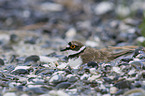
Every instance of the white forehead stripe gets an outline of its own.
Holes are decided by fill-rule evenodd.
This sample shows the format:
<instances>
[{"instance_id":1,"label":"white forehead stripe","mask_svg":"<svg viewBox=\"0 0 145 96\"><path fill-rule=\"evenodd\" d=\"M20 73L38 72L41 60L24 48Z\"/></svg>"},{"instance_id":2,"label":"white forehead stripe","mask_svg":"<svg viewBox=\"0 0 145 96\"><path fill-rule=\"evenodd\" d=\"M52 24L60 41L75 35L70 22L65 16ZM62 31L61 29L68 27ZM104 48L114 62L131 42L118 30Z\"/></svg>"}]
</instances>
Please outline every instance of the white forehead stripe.
<instances>
[{"instance_id":1,"label":"white forehead stripe","mask_svg":"<svg viewBox=\"0 0 145 96\"><path fill-rule=\"evenodd\" d=\"M76 51L70 50L66 51L68 52L68 57L70 55L74 55L81 52L82 51L87 47L85 46L84 46L79 49L81 50Z\"/></svg>"}]
</instances>

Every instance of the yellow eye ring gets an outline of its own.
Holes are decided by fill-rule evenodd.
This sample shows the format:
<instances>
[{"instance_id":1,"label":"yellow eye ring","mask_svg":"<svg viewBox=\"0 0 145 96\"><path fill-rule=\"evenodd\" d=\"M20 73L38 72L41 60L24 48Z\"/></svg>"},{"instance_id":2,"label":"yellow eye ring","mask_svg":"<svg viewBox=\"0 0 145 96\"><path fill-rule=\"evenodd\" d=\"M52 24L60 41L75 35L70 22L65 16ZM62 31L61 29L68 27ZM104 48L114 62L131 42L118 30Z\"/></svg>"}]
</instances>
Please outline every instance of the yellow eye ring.
<instances>
[{"instance_id":1,"label":"yellow eye ring","mask_svg":"<svg viewBox=\"0 0 145 96\"><path fill-rule=\"evenodd\" d=\"M77 47L75 45L71 45L70 48L73 49Z\"/></svg>"}]
</instances>

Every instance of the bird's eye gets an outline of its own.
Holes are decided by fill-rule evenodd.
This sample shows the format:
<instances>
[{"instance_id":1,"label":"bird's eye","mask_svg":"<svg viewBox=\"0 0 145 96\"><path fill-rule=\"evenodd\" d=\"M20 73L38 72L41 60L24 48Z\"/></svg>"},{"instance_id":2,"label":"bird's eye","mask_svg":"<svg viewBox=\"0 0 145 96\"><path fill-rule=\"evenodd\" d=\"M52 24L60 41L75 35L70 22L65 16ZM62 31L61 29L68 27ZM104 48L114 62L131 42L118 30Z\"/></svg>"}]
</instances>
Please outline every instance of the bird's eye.
<instances>
[{"instance_id":1,"label":"bird's eye","mask_svg":"<svg viewBox=\"0 0 145 96\"><path fill-rule=\"evenodd\" d=\"M77 47L75 45L71 45L70 48L73 49Z\"/></svg>"}]
</instances>

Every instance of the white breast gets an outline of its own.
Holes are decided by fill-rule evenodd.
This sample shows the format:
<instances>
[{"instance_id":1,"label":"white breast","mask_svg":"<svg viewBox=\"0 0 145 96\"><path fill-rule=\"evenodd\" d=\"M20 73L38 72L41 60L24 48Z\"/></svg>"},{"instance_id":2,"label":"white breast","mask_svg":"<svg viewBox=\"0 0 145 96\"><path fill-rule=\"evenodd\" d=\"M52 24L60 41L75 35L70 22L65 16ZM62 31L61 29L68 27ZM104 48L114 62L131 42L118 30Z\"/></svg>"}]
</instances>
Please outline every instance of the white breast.
<instances>
[{"instance_id":1,"label":"white breast","mask_svg":"<svg viewBox=\"0 0 145 96\"><path fill-rule=\"evenodd\" d=\"M77 57L79 58L75 58L69 59L68 63L70 66L71 67L74 69L78 69L79 66L83 63L81 57Z\"/></svg>"}]
</instances>

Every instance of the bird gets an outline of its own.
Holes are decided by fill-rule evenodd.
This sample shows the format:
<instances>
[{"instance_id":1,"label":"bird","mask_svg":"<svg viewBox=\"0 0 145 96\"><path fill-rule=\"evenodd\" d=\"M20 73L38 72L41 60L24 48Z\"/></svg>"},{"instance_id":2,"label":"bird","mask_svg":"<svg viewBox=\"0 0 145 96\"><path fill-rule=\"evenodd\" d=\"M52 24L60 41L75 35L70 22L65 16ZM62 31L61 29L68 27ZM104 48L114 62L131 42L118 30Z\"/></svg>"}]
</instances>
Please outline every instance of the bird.
<instances>
[{"instance_id":1,"label":"bird","mask_svg":"<svg viewBox=\"0 0 145 96\"><path fill-rule=\"evenodd\" d=\"M84 64L85 64L91 61L93 61L99 63L104 62L108 62L117 58L128 53L132 52L132 50L128 50L121 52L115 53L106 48L104 49L98 49L86 46L82 43L78 41L73 41L69 42L67 46L63 49L60 50L63 51L64 51L68 53L67 58L68 56L68 61L71 62L73 62L73 64L79 64L77 65Z\"/></svg>"}]
</instances>

